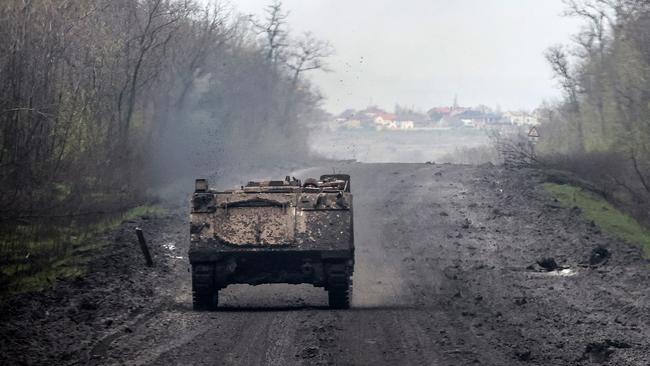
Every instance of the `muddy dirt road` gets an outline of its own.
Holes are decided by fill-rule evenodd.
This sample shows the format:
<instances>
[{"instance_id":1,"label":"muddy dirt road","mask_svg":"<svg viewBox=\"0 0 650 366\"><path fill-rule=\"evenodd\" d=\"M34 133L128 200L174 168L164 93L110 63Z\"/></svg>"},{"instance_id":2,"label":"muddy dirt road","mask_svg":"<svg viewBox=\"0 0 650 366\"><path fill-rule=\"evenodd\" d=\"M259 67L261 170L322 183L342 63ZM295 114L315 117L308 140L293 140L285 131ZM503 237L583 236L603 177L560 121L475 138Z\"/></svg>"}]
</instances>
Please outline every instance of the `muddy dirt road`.
<instances>
[{"instance_id":1,"label":"muddy dirt road","mask_svg":"<svg viewBox=\"0 0 650 366\"><path fill-rule=\"evenodd\" d=\"M562 208L539 188L540 177L534 172L504 172L497 168L426 164L348 164L336 170L351 173L355 205L356 266L354 276L353 308L342 311L328 310L326 291L308 286L232 286L221 292L220 312L200 313L191 311L190 284L187 261L188 227L185 208L174 209L167 217L128 223L116 237L116 249L120 243L134 244L129 235L133 225L141 225L150 235L158 265L151 271L137 266L138 252L130 249L130 269L117 280L111 270L90 276L82 286L62 284L50 293L26 298L12 308L13 315L2 331L3 361L9 363L200 365L584 365L650 365L650 270L639 249L602 234L599 229L580 219L575 209ZM590 267L589 254L599 245L611 251L609 261ZM551 256L562 268L545 272L535 260ZM316 168L298 172L303 175L323 173ZM36 311L40 306L51 306L47 316Z\"/></svg>"}]
</instances>

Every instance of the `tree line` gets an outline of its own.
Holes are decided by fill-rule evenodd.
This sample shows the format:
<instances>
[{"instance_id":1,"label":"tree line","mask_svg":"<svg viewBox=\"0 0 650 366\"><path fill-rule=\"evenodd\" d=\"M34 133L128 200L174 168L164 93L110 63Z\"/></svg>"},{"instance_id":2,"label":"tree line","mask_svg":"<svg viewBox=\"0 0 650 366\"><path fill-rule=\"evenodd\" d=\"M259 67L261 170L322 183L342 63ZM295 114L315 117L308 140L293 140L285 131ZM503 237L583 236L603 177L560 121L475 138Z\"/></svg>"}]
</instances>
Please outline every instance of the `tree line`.
<instances>
[{"instance_id":1,"label":"tree line","mask_svg":"<svg viewBox=\"0 0 650 366\"><path fill-rule=\"evenodd\" d=\"M566 14L583 20L582 30L573 36L571 45L557 45L548 49L545 56L551 66L564 96L560 103L544 105L539 150L546 163L572 171L596 184L605 196L630 207L636 215L647 220L650 197L650 2L646 0L566 0Z\"/></svg>"},{"instance_id":2,"label":"tree line","mask_svg":"<svg viewBox=\"0 0 650 366\"><path fill-rule=\"evenodd\" d=\"M288 14L277 1L268 6L262 18L242 15L232 8L218 3L205 4L194 0L4 0L0 4L0 138L0 218L7 223L60 215L82 214L99 210L119 210L139 202L147 187L161 180L203 169L212 169L233 160L276 159L307 154L306 121L317 121L324 113L319 107L321 96L304 75L311 70L326 69L325 59L333 52L328 43L316 39L310 34L294 35L287 30Z\"/></svg>"}]
</instances>

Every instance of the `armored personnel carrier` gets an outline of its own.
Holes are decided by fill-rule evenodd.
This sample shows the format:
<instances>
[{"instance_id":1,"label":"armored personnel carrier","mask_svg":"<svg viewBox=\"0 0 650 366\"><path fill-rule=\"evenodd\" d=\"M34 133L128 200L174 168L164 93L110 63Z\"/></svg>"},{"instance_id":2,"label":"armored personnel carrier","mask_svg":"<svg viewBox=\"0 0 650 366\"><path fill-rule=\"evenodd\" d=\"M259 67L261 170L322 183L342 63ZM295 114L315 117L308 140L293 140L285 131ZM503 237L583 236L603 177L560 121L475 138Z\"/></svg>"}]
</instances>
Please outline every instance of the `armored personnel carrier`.
<instances>
[{"instance_id":1,"label":"armored personnel carrier","mask_svg":"<svg viewBox=\"0 0 650 366\"><path fill-rule=\"evenodd\" d=\"M191 203L191 216L189 260L192 268L192 284L193 304L194 310L214 310L218 307L219 291L231 284L246 284L255 285L268 283L311 284L318 287L324 287L328 292L329 306L333 308L346 308L350 307L351 284L354 262L353 215L349 175L335 174L307 179L303 182L291 177L276 181L251 182L237 189L220 191L211 189L206 179L197 179Z\"/></svg>"}]
</instances>

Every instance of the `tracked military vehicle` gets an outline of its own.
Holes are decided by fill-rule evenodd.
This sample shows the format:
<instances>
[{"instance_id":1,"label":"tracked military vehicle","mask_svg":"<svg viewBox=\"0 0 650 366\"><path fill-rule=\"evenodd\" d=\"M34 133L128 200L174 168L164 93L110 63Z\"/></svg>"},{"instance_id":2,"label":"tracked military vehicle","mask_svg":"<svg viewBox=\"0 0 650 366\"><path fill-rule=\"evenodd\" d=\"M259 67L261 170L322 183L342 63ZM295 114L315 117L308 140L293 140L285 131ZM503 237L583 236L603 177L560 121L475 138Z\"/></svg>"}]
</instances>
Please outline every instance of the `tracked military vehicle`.
<instances>
[{"instance_id":1,"label":"tracked military vehicle","mask_svg":"<svg viewBox=\"0 0 650 366\"><path fill-rule=\"evenodd\" d=\"M328 290L329 306L333 308L346 308L350 306L351 286L354 258L352 195L350 191L350 176L342 174L322 175L319 180L311 178L301 181L290 177L276 181L251 182L237 189L220 191L211 189L205 179L196 179L195 190L191 202L191 216L189 260L191 265L193 306L197 310L214 310L218 307L219 291L231 284L247 284L254 285L270 283L309 284Z\"/></svg>"}]
</instances>

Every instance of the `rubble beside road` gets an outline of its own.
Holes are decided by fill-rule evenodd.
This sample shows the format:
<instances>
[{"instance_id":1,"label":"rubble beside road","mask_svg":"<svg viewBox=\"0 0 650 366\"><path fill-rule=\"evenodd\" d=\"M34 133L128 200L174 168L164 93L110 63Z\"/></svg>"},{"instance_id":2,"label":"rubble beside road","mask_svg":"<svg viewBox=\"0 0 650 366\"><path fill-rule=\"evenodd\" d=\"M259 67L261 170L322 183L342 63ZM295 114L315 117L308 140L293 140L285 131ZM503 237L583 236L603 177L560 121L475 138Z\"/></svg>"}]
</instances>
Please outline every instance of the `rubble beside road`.
<instances>
[{"instance_id":1,"label":"rubble beside road","mask_svg":"<svg viewBox=\"0 0 650 366\"><path fill-rule=\"evenodd\" d=\"M487 231L491 228L497 234L494 238L501 265L500 276L484 278L479 273L466 272L478 288L492 288L496 286L489 281L500 281L504 291L485 295L489 309L473 311L478 314L496 310L502 314L513 314L509 317L487 318L486 323L497 329L513 329L512 337L497 336L500 348L512 347L515 360L543 365L581 364L602 363L620 365L637 365L650 363L649 327L650 323L650 300L644 295L650 282L650 264L643 257L643 250L639 244L626 242L603 230L581 216L577 207L563 207L544 189L545 175L533 169L507 171L493 170L479 173L474 185L480 191L482 187L491 187L493 211L514 212L513 216L494 215L488 218ZM597 349L604 350L602 356L593 356ZM520 357L523 349L526 357ZM471 213L480 216L480 212Z\"/></svg>"}]
</instances>

